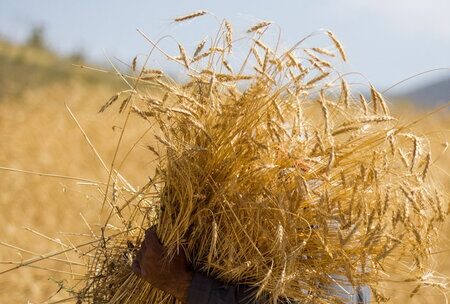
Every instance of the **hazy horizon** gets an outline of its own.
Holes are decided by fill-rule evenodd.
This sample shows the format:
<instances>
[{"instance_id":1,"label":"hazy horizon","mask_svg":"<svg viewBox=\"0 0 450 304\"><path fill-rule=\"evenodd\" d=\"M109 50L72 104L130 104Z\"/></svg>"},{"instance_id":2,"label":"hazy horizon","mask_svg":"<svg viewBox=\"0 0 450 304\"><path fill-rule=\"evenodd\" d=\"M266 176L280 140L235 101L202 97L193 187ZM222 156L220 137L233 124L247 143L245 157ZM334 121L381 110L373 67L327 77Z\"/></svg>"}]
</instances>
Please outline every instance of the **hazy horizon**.
<instances>
[{"instance_id":1,"label":"hazy horizon","mask_svg":"<svg viewBox=\"0 0 450 304\"><path fill-rule=\"evenodd\" d=\"M140 28L155 40L165 35L171 35L191 49L205 34L213 34L217 21L213 15L185 24L173 24L173 17L201 9L214 13L217 19L227 18L234 23L237 37L244 35L246 28L261 20L271 20L282 30L281 37L283 44L288 45L319 29L330 29L337 35L344 45L349 58L345 71L360 73L381 89L385 88L403 79L427 70L450 67L450 22L446 16L450 8L450 1L432 0L425 4L418 0L401 0L394 2L386 0L371 1L343 0L338 3L326 0L312 2L302 1L265 2L241 1L214 2L194 1L178 3L172 0L162 2L138 0L124 5L122 1L116 0L110 1L102 0L94 2L36 0L26 1L3 0L0 6L0 35L16 42L22 42L26 40L31 30L37 26L45 27L45 36L51 49L63 55L81 51L90 61L105 62L105 56L112 57L128 62L137 54L146 53L151 47L135 29ZM450 71L440 71L416 78L399 87L399 91L450 75Z\"/></svg>"}]
</instances>

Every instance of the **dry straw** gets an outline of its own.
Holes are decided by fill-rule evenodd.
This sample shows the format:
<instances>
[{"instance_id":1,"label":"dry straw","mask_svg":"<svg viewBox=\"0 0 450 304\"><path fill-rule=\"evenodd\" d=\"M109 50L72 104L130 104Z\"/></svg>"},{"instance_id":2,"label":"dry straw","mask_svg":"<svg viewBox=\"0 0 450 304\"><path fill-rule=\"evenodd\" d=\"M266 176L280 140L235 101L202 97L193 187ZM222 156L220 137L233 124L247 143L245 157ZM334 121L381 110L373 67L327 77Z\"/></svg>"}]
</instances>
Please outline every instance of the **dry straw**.
<instances>
[{"instance_id":1,"label":"dry straw","mask_svg":"<svg viewBox=\"0 0 450 304\"><path fill-rule=\"evenodd\" d=\"M448 212L447 199L435 186L429 176L431 161L429 146L391 116L381 95L372 87L372 107L368 106L364 96L353 97L349 85L343 80L331 78L338 75L321 55L331 59L335 54L322 48L303 50L299 46L281 54L250 38L249 53L257 58L254 70L249 59L232 69L227 53L214 51L224 46L231 51L231 25L225 21L209 52L200 53L206 42L202 41L190 57L180 45L181 61L176 61L185 67L188 83L177 83L166 77L151 78L145 82L150 88L132 93L129 111L145 118L154 129L155 141L149 145L149 158L157 157L158 165L154 175L141 188L134 188L113 171L114 190L105 200L109 215L86 258L89 267L83 287L70 291L80 303L175 303L175 298L154 288L133 274L130 266L145 229L156 223L159 236L169 253L167 258L184 249L195 270L228 283L243 283L258 287L259 294L266 293L274 303L279 299L297 300L301 303L340 303L328 295L324 286L344 275L355 285L369 285L380 302L384 301L382 284L386 278L426 285L427 261L437 233L437 228ZM339 55L346 60L342 45L331 32L327 32ZM269 21L252 26L250 33L269 27ZM181 21L204 15L203 11L174 19ZM101 108L102 112L118 98L117 94ZM263 58L255 47L265 46ZM255 71L251 74L233 73L232 71Z\"/></svg>"},{"instance_id":2,"label":"dry straw","mask_svg":"<svg viewBox=\"0 0 450 304\"><path fill-rule=\"evenodd\" d=\"M205 11L197 11L192 13L191 13L178 17L173 20L176 22L180 22L193 19L204 15L208 13Z\"/></svg>"}]
</instances>

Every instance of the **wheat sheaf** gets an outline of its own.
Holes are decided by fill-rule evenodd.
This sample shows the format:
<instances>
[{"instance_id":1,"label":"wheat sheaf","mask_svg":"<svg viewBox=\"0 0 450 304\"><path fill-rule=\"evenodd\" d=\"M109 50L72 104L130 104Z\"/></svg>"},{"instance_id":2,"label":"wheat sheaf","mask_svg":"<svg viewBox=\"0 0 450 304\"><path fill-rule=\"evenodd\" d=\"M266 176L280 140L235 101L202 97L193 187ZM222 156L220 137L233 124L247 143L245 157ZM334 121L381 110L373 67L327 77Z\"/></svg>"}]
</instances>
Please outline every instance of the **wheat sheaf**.
<instances>
[{"instance_id":1,"label":"wheat sheaf","mask_svg":"<svg viewBox=\"0 0 450 304\"><path fill-rule=\"evenodd\" d=\"M134 61L135 75L127 77L140 85L113 96L100 111L111 110L123 95L120 110L125 115L137 115L148 122L155 140L148 144L149 156L156 159L157 167L145 185L133 187L112 169L103 203L107 217L98 236L88 245L90 254L84 257L89 268L81 286L70 290L79 303L177 303L173 297L154 288L131 272L131 264L146 228L156 225L159 237L168 251L167 259L183 249L194 269L227 283L244 283L258 288L258 294L267 294L273 303L283 298L304 303L340 303L338 299L327 294L322 287L338 277L346 277L354 286L369 285L377 302L388 301L381 284L388 279L426 285L429 255L448 212L448 198L430 177L431 155L428 140L413 133L410 126L392 116L382 95L372 85L370 97L354 93L345 79L334 68L334 62L348 60L343 48L332 32L325 31L320 34L330 40L327 47L303 48L301 42L285 50L270 47L263 39L273 24L264 20L245 31L247 49L239 48L245 55L240 63L231 55L237 48L231 23L223 19L216 37L202 40L192 52L178 43L178 54L168 54L147 37L152 46L182 68L188 81L182 83L171 79L164 71L145 66L138 70ZM175 22L193 21L209 16L204 10L176 18Z\"/></svg>"}]
</instances>

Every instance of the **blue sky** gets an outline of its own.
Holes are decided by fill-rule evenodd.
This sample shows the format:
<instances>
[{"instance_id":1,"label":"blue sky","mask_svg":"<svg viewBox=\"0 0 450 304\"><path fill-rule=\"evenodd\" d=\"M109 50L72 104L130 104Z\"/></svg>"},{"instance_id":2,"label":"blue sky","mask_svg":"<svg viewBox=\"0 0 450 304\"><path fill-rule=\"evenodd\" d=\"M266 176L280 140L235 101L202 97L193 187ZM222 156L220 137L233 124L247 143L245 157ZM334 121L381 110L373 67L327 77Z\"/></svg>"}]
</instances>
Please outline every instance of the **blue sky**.
<instances>
[{"instance_id":1,"label":"blue sky","mask_svg":"<svg viewBox=\"0 0 450 304\"><path fill-rule=\"evenodd\" d=\"M106 0L87 1L79 0L0 0L0 34L16 41L24 41L33 26L43 25L51 48L65 54L81 49L92 60L105 61L105 54L129 62L136 54L148 52L149 44L135 31L138 27L155 39L168 34L178 38L187 48L192 47L207 34L213 35L217 22L211 15L185 24L174 24L171 18L197 10L207 10L219 18L226 18L232 21L237 29L237 36L244 34L246 28L261 20L271 20L282 29L282 39L285 45L295 42L310 33L323 28L332 30L343 43L349 58L349 63L345 70L361 73L381 89L412 75L433 68L450 68L450 0L338 0L256 1L206 1L140 0L136 1ZM450 76L450 71L433 73L409 82L397 90L403 89L444 76ZM174 45L167 43L169 50Z\"/></svg>"}]
</instances>

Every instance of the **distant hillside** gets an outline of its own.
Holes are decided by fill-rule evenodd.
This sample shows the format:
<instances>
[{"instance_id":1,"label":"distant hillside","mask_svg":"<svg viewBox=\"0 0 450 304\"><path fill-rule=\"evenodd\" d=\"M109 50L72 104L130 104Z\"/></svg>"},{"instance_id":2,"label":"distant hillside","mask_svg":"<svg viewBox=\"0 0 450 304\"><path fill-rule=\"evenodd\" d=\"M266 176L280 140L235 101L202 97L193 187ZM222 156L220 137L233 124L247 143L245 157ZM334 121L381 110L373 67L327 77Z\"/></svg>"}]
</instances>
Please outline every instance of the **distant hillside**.
<instances>
[{"instance_id":1,"label":"distant hillside","mask_svg":"<svg viewBox=\"0 0 450 304\"><path fill-rule=\"evenodd\" d=\"M435 106L442 103L450 102L450 77L433 83L425 86L420 87L409 92L401 96L402 99L412 100L413 101L424 105Z\"/></svg>"},{"instance_id":2,"label":"distant hillside","mask_svg":"<svg viewBox=\"0 0 450 304\"><path fill-rule=\"evenodd\" d=\"M80 81L92 84L102 84L114 86L118 86L120 82L114 75L110 75L78 68L73 66L74 60L60 57L46 49L20 45L15 45L5 41L0 40L0 99L7 96L19 96L24 89L32 89L36 87L48 85L57 82L61 82Z\"/></svg>"}]
</instances>

